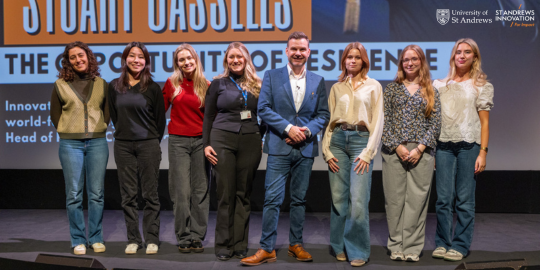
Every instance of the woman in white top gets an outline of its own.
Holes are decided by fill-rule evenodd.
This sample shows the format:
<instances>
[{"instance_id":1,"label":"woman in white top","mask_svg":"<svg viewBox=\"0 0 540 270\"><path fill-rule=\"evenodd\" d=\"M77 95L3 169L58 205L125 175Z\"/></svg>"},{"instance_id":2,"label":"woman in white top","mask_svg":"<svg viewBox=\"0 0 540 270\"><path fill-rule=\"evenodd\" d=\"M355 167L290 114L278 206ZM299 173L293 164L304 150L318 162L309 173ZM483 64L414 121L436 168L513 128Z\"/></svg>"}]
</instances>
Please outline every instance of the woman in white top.
<instances>
[{"instance_id":1,"label":"woman in white top","mask_svg":"<svg viewBox=\"0 0 540 270\"><path fill-rule=\"evenodd\" d=\"M361 266L365 264L370 256L369 208L373 159L378 149L381 140L383 125L383 103L382 88L379 82L366 76L369 70L369 60L364 46L358 42L352 42L345 48L341 61L342 74L339 76L338 83L334 84L329 95L329 108L331 115L323 141L323 155L329 166L329 175L332 197L330 242L338 261L344 261L348 258L352 266Z\"/></svg>"},{"instance_id":2,"label":"woman in white top","mask_svg":"<svg viewBox=\"0 0 540 270\"><path fill-rule=\"evenodd\" d=\"M436 153L436 183L438 199L436 204L437 224L435 241L437 247L433 253L433 257L453 261L459 261L468 253L472 240L475 210L475 189L476 183L475 176L485 170L489 136L489 112L493 106L493 85L486 81L487 75L482 71L480 51L475 41L469 38L464 38L457 41L453 48L450 60L450 70L447 78L434 81L434 87L439 89L442 111L442 126ZM453 208L457 214L457 222L452 238Z\"/></svg>"}]
</instances>

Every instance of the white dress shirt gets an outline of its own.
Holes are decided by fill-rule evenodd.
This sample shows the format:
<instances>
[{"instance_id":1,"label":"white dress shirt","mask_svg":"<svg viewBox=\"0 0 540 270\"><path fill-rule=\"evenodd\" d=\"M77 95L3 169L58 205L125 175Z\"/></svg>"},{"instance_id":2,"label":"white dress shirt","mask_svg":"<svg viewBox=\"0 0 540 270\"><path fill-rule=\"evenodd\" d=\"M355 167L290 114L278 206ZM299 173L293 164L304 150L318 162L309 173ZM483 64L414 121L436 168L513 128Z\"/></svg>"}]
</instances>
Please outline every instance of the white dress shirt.
<instances>
[{"instance_id":1,"label":"white dress shirt","mask_svg":"<svg viewBox=\"0 0 540 270\"><path fill-rule=\"evenodd\" d=\"M302 104L305 95L306 85L306 70L305 65L300 75L296 75L288 63L287 66L292 93L295 105L296 112L298 112ZM288 135L290 128L294 125L290 124L285 129L286 134Z\"/></svg>"}]
</instances>

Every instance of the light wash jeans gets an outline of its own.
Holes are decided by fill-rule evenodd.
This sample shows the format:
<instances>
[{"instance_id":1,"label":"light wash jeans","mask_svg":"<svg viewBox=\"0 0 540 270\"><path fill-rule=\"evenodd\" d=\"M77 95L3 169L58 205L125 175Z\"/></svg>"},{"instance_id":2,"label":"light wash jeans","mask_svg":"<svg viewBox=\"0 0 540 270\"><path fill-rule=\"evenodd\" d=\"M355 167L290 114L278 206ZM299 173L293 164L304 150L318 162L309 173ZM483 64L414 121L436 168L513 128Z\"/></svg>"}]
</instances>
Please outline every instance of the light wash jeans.
<instances>
[{"instance_id":1,"label":"light wash jeans","mask_svg":"<svg viewBox=\"0 0 540 270\"><path fill-rule=\"evenodd\" d=\"M104 178L109 154L107 142L105 138L74 140L72 139L60 139L59 156L63 171L66 189L66 205L70 229L71 241L71 246L74 247L81 244L87 245L91 245L95 243L103 243L102 224L104 201ZM82 202L83 202L83 188L85 184L85 176L88 199L88 217L89 229L87 242L86 233Z\"/></svg>"},{"instance_id":2,"label":"light wash jeans","mask_svg":"<svg viewBox=\"0 0 540 270\"><path fill-rule=\"evenodd\" d=\"M336 254L342 253L346 251L349 260L362 260L367 261L370 255L369 207L373 162L369 164L369 172L366 171L362 174L358 174L353 170L359 161L353 162L367 145L369 138L369 132L351 131L344 131L337 127L333 133L330 144L330 150L338 161L339 170L335 173L329 170L329 176L332 199L331 217L330 226L330 243L333 249Z\"/></svg>"},{"instance_id":3,"label":"light wash jeans","mask_svg":"<svg viewBox=\"0 0 540 270\"><path fill-rule=\"evenodd\" d=\"M438 142L436 157L436 186L438 198L436 203L437 225L435 240L437 247L443 247L447 249L453 249L461 253L466 257L472 241L475 218L475 196L476 180L474 175L476 158L478 157L480 149L479 145L474 143L460 142L456 143L450 142ZM457 221L452 238L453 212L457 213Z\"/></svg>"}]
</instances>

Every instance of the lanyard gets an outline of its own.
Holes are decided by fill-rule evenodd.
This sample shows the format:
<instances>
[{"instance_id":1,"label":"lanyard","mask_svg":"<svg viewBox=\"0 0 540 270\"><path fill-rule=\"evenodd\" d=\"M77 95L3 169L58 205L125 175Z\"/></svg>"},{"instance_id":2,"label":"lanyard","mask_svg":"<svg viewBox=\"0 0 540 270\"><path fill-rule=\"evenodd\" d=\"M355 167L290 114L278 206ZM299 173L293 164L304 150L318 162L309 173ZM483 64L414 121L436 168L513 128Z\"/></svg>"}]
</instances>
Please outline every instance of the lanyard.
<instances>
[{"instance_id":1,"label":"lanyard","mask_svg":"<svg viewBox=\"0 0 540 270\"><path fill-rule=\"evenodd\" d=\"M247 91L242 89L235 81L232 77L233 76L228 77L234 82L237 87L242 93L245 103L244 105L246 110L247 108L247 100L248 96Z\"/></svg>"}]
</instances>

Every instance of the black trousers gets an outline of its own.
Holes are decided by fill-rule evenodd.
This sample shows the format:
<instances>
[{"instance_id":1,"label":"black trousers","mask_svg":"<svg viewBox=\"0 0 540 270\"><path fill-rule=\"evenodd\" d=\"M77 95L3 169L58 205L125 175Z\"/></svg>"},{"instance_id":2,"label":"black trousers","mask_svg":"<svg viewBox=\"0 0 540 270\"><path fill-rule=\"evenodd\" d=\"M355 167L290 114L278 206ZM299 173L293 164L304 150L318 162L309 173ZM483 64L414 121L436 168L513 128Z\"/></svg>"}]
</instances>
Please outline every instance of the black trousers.
<instances>
[{"instance_id":1,"label":"black trousers","mask_svg":"<svg viewBox=\"0 0 540 270\"><path fill-rule=\"evenodd\" d=\"M137 200L139 180L140 182L142 196L145 202L143 214L143 233L146 244L159 244L160 212L160 205L157 188L158 187L159 167L161 159L161 150L158 139L140 141L129 141L115 140L114 147L114 153L117 169L122 201L122 205L127 229L127 233L128 243L142 245L142 241L139 229L138 200Z\"/></svg>"},{"instance_id":2,"label":"black trousers","mask_svg":"<svg viewBox=\"0 0 540 270\"><path fill-rule=\"evenodd\" d=\"M217 154L218 163L213 167L213 172L216 178L216 188L218 207L215 234L215 254L226 253L230 254L234 251L242 251L247 250L249 227L249 218L251 210L250 197L252 189L252 185L262 154L262 142L260 133L245 134L235 133L212 128L210 144Z\"/></svg>"}]
</instances>

